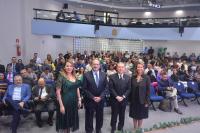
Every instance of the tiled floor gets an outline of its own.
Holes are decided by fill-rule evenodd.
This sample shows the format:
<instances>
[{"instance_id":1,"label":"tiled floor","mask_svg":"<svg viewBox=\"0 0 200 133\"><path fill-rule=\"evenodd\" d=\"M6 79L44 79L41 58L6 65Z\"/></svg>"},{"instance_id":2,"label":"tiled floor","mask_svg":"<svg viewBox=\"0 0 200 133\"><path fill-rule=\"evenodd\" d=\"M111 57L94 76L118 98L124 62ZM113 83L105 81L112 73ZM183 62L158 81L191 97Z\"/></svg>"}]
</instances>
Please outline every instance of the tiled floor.
<instances>
[{"instance_id":1,"label":"tiled floor","mask_svg":"<svg viewBox=\"0 0 200 133\"><path fill-rule=\"evenodd\" d=\"M160 122L166 122L179 120L183 117L188 117L192 116L193 117L200 116L200 106L196 103L192 102L188 102L189 106L190 107L186 107L181 104L180 107L184 114L183 115L179 115L174 112L163 112L159 110L156 111L150 110L149 117L148 119L144 120L144 127L146 128L151 127L155 124L157 124ZM46 124L44 124L43 128L38 128L35 123L35 118L33 114L32 114L26 118L22 118L21 122L18 129L18 133L55 133L55 123L53 127L50 127ZM200 133L200 122L196 122L188 125L185 125L168 129L162 130L152 131L152 133ZM2 116L4 117L0 117L0 133L10 133L9 125L11 120L11 116ZM110 112L110 108L105 108L104 115L104 125L102 131L104 133L110 133L110 119L111 117ZM132 118L131 120L128 115L129 111L128 107L127 106L126 114L126 118L125 123L124 130L131 131L133 128ZM74 133L84 133L84 128L85 124L84 120L84 110L80 110L79 112L80 122L80 129ZM46 119L46 115L45 113L43 118Z\"/></svg>"}]
</instances>

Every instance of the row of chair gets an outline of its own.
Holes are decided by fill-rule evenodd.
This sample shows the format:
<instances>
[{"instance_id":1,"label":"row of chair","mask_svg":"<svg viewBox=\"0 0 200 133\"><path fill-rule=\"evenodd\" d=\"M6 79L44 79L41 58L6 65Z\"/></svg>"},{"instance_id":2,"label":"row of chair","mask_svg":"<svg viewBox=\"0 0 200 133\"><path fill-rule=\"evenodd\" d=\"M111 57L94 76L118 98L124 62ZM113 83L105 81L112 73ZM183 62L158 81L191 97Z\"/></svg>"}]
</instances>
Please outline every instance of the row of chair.
<instances>
[{"instance_id":1,"label":"row of chair","mask_svg":"<svg viewBox=\"0 0 200 133\"><path fill-rule=\"evenodd\" d=\"M187 86L186 88L182 82L175 82L173 83L173 87L177 89L178 93L178 95L177 95L179 100L181 101L179 102L183 102L183 103L186 107L188 106L185 101L187 99L191 99L193 101L197 101L200 106L199 96L200 98L200 92L199 87L197 82L189 81L191 82L187 82ZM156 91L155 86L154 88L151 84L150 89L150 103L154 110L156 111L156 109L154 103L155 102L160 102L165 99L163 96L159 96L156 92L155 89Z\"/></svg>"}]
</instances>

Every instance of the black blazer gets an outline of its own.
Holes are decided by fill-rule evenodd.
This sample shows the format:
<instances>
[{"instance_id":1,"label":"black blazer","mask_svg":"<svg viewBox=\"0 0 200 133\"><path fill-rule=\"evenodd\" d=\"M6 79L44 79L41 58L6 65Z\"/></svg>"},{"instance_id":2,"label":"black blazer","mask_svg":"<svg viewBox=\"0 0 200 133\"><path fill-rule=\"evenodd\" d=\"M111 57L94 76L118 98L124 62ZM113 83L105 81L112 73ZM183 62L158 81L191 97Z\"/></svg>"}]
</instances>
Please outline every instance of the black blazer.
<instances>
[{"instance_id":1,"label":"black blazer","mask_svg":"<svg viewBox=\"0 0 200 133\"><path fill-rule=\"evenodd\" d=\"M110 96L112 97L110 97L112 101L116 101L117 103L116 97L119 96L123 96L124 94L125 98L126 96L125 101L127 101L127 99L131 90L131 80L129 76L125 74L123 74L123 79L121 79L123 80L119 79L119 77L118 73L114 74L109 77L109 84Z\"/></svg>"},{"instance_id":2,"label":"black blazer","mask_svg":"<svg viewBox=\"0 0 200 133\"><path fill-rule=\"evenodd\" d=\"M17 62L15 66L16 73L20 73L20 66ZM12 63L11 63L7 64L6 72L7 70L8 66L12 66Z\"/></svg>"},{"instance_id":3,"label":"black blazer","mask_svg":"<svg viewBox=\"0 0 200 133\"><path fill-rule=\"evenodd\" d=\"M0 73L5 73L5 66L1 64L0 65Z\"/></svg>"},{"instance_id":4,"label":"black blazer","mask_svg":"<svg viewBox=\"0 0 200 133\"><path fill-rule=\"evenodd\" d=\"M86 95L85 98L85 104L86 108L88 106L92 106L96 104L93 99L95 97L101 97L102 99L100 103L103 104L103 99L104 99L107 86L108 85L107 80L106 74L103 72L99 71L99 84L98 88L97 88L94 77L92 71L88 71L90 72L85 73L83 77L83 84L82 88Z\"/></svg>"},{"instance_id":5,"label":"black blazer","mask_svg":"<svg viewBox=\"0 0 200 133\"><path fill-rule=\"evenodd\" d=\"M133 76L131 80L131 86L130 99L130 103L133 103L135 100L134 95L135 97L136 90L135 92L136 88L136 84L140 84L139 85L139 98L140 104L148 104L149 102L150 86L150 78L146 75L142 75L142 80L138 83L137 82L136 76Z\"/></svg>"},{"instance_id":6,"label":"black blazer","mask_svg":"<svg viewBox=\"0 0 200 133\"><path fill-rule=\"evenodd\" d=\"M54 100L55 98L55 93L52 87L48 85L45 85L46 91L48 94L46 97L48 100ZM35 85L32 90L32 96L33 100L35 97L39 97L39 93L40 87L37 85Z\"/></svg>"}]
</instances>

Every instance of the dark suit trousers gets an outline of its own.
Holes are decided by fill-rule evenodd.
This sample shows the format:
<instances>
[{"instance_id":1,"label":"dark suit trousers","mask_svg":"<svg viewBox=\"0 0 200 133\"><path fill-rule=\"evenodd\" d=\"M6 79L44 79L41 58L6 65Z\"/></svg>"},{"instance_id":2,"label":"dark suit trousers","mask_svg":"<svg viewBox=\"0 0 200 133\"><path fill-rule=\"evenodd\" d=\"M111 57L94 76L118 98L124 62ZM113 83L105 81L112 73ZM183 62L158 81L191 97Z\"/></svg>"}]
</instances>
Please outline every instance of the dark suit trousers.
<instances>
[{"instance_id":1,"label":"dark suit trousers","mask_svg":"<svg viewBox=\"0 0 200 133\"><path fill-rule=\"evenodd\" d=\"M86 113L84 114L86 114L85 121L85 127L86 133L92 133L93 131L93 119L95 111L96 113L96 132L98 133L98 131L100 131L103 125L103 108L102 104L100 104L96 103L93 107L94 108L88 107L85 108Z\"/></svg>"},{"instance_id":2,"label":"dark suit trousers","mask_svg":"<svg viewBox=\"0 0 200 133\"><path fill-rule=\"evenodd\" d=\"M17 133L17 128L19 124L20 120L20 114L23 113L27 113L25 109L23 110L22 111L19 105L19 103L22 101L14 101L10 98L6 98L6 100L5 100L8 105L12 108L12 117L13 117L11 126L12 132L13 133ZM26 106L25 104L24 106Z\"/></svg>"},{"instance_id":3,"label":"dark suit trousers","mask_svg":"<svg viewBox=\"0 0 200 133\"><path fill-rule=\"evenodd\" d=\"M47 110L49 114L49 118L47 119L52 120L54 112L55 107L54 102L55 101L47 101L43 102L41 101L37 103L36 101L35 106L35 113L36 119L37 121L41 121L41 113L44 109L48 109Z\"/></svg>"},{"instance_id":4,"label":"dark suit trousers","mask_svg":"<svg viewBox=\"0 0 200 133\"><path fill-rule=\"evenodd\" d=\"M116 125L118 116L119 116L118 129L118 130L122 130L124 125L125 113L126 105L124 102L123 104L113 100L111 103L111 112L112 110L111 119L111 124L112 130L116 130Z\"/></svg>"}]
</instances>

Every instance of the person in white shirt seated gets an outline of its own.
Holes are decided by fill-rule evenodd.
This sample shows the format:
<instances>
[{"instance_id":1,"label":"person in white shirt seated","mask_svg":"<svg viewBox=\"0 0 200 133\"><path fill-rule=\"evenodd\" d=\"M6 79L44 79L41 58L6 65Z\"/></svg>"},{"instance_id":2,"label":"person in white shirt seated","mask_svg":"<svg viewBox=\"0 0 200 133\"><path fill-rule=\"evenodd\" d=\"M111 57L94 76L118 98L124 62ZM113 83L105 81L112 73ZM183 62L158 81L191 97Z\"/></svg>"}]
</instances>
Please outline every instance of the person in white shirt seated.
<instances>
[{"instance_id":1,"label":"person in white shirt seated","mask_svg":"<svg viewBox=\"0 0 200 133\"><path fill-rule=\"evenodd\" d=\"M48 109L47 110L49 114L48 123L51 127L53 124L53 117L55 106L54 102L55 98L55 93L52 87L47 85L46 86L45 80L44 78L40 78L38 81L38 85L34 86L33 89L32 98L33 96L35 106L35 110L34 108L36 118L36 122L38 126L38 127L42 127L42 124L41 113L44 109Z\"/></svg>"},{"instance_id":2,"label":"person in white shirt seated","mask_svg":"<svg viewBox=\"0 0 200 133\"><path fill-rule=\"evenodd\" d=\"M42 62L41 58L38 57L38 53L34 53L33 59L37 65L43 64L42 63Z\"/></svg>"},{"instance_id":3,"label":"person in white shirt seated","mask_svg":"<svg viewBox=\"0 0 200 133\"><path fill-rule=\"evenodd\" d=\"M13 133L17 133L17 128L19 124L20 120L20 114L28 113L31 111L27 109L27 104L31 96L31 90L29 85L25 84L22 83L22 77L20 75L16 75L14 78L14 84L8 86L8 88L3 98L3 103L7 106L11 107L12 109L12 115L13 117L11 126L12 132Z\"/></svg>"}]
</instances>

